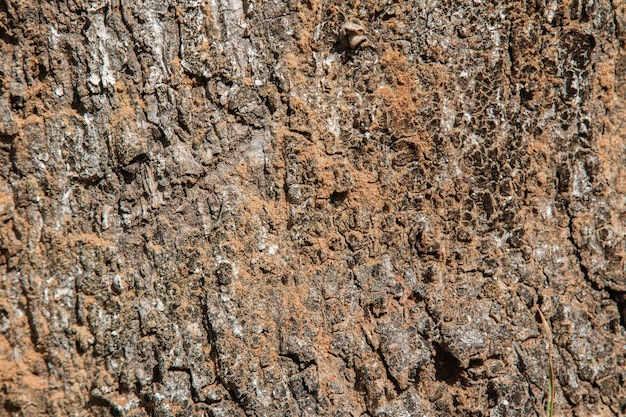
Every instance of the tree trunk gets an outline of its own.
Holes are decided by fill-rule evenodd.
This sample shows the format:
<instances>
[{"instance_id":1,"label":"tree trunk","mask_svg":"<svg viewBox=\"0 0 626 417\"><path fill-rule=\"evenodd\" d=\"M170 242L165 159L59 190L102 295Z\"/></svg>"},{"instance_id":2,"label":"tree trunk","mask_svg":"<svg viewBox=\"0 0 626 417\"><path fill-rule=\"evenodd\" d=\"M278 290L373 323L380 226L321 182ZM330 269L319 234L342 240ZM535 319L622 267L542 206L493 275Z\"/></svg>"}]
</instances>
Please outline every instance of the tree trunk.
<instances>
[{"instance_id":1,"label":"tree trunk","mask_svg":"<svg viewBox=\"0 0 626 417\"><path fill-rule=\"evenodd\" d=\"M0 414L10 416L422 416L543 416L552 403L558 416L626 414L626 7L619 1L474 1L112 0L87 1L0 0Z\"/></svg>"}]
</instances>

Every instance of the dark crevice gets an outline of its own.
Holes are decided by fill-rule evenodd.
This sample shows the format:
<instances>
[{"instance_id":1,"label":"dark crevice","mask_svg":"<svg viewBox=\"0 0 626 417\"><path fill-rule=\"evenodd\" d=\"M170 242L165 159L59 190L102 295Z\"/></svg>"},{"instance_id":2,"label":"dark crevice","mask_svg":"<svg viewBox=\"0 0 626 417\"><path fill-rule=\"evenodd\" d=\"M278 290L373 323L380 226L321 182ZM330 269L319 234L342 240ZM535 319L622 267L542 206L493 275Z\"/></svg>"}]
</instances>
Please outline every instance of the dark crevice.
<instances>
[{"instance_id":1,"label":"dark crevice","mask_svg":"<svg viewBox=\"0 0 626 417\"><path fill-rule=\"evenodd\" d=\"M458 360L440 344L434 342L435 353L434 359L435 371L435 378L448 384L451 385L460 380L462 371L463 371Z\"/></svg>"},{"instance_id":2,"label":"dark crevice","mask_svg":"<svg viewBox=\"0 0 626 417\"><path fill-rule=\"evenodd\" d=\"M3 406L3 410L5 410L8 414L6 415L19 415L20 410L21 412L21 408L19 405L14 403L10 400L4 400Z\"/></svg>"},{"instance_id":3,"label":"dark crevice","mask_svg":"<svg viewBox=\"0 0 626 417\"><path fill-rule=\"evenodd\" d=\"M95 395L91 394L87 403L87 408L99 407L106 408L110 410L110 415L117 417L121 417L123 414L121 409L117 405L106 398L99 395Z\"/></svg>"},{"instance_id":4,"label":"dark crevice","mask_svg":"<svg viewBox=\"0 0 626 417\"><path fill-rule=\"evenodd\" d=\"M295 353L285 353L283 354L279 354L279 356L290 360L296 364L301 371L307 368L312 365L316 365L316 362L313 360L303 360L301 356L299 354Z\"/></svg>"},{"instance_id":5,"label":"dark crevice","mask_svg":"<svg viewBox=\"0 0 626 417\"><path fill-rule=\"evenodd\" d=\"M169 140L165 130L161 124L160 123L157 130L153 132L153 136L156 140L160 142L164 148L168 148L171 144L170 140Z\"/></svg>"},{"instance_id":6,"label":"dark crevice","mask_svg":"<svg viewBox=\"0 0 626 417\"><path fill-rule=\"evenodd\" d=\"M140 67L139 58L141 55L141 44L135 35L136 31L130 19L134 18L131 11L121 5L121 1L116 7L117 11L119 14L123 26L127 33L119 38L129 37L133 46L131 50L133 55L129 61L134 66ZM129 68L133 72L132 77L139 83L143 82L141 70L140 68Z\"/></svg>"},{"instance_id":7,"label":"dark crevice","mask_svg":"<svg viewBox=\"0 0 626 417\"><path fill-rule=\"evenodd\" d=\"M568 239L573 247L574 249L574 254L578 260L579 268L582 273L584 277L585 281L589 282L595 289L600 290L596 284L590 278L588 270L586 266L584 265L581 253L581 248L575 243L574 239L573 222L573 218L569 211L569 202L564 200L564 204L565 212L568 217Z\"/></svg>"},{"instance_id":8,"label":"dark crevice","mask_svg":"<svg viewBox=\"0 0 626 417\"><path fill-rule=\"evenodd\" d=\"M379 348L376 352L378 355L380 360L385 366L385 370L387 379L391 381L393 384L396 394L400 394L403 391L395 377L392 376L389 370L389 366L386 362L384 356Z\"/></svg>"},{"instance_id":9,"label":"dark crevice","mask_svg":"<svg viewBox=\"0 0 626 417\"><path fill-rule=\"evenodd\" d=\"M335 204L339 204L343 202L347 197L348 195L348 191L338 192L339 191L335 191L331 194L330 199L331 203Z\"/></svg>"},{"instance_id":10,"label":"dark crevice","mask_svg":"<svg viewBox=\"0 0 626 417\"><path fill-rule=\"evenodd\" d=\"M6 1L0 1L0 15L5 16L5 20L8 24L0 25L0 39L4 40L7 43L15 45L19 44L19 36L14 33L10 30L16 27L20 27L20 25L15 25L16 18L10 13Z\"/></svg>"},{"instance_id":11,"label":"dark crevice","mask_svg":"<svg viewBox=\"0 0 626 417\"><path fill-rule=\"evenodd\" d=\"M607 288L605 288L611 299L616 302L620 318L620 324L626 331L626 292L618 291Z\"/></svg>"},{"instance_id":12,"label":"dark crevice","mask_svg":"<svg viewBox=\"0 0 626 417\"><path fill-rule=\"evenodd\" d=\"M119 173L124 184L128 185L132 183L135 179L136 178L136 174L123 170L125 169L121 169L120 168Z\"/></svg>"},{"instance_id":13,"label":"dark crevice","mask_svg":"<svg viewBox=\"0 0 626 417\"><path fill-rule=\"evenodd\" d=\"M615 32L616 36L619 40L621 32L620 27L618 20L618 15L617 10L619 2L616 0L612 0L611 3L611 10L610 12L612 17L613 29Z\"/></svg>"},{"instance_id":14,"label":"dark crevice","mask_svg":"<svg viewBox=\"0 0 626 417\"><path fill-rule=\"evenodd\" d=\"M486 390L487 400L487 404L489 408L491 408L495 407L498 403L499 396L500 396L498 391L496 387L492 384L488 384L487 391Z\"/></svg>"},{"instance_id":15,"label":"dark crevice","mask_svg":"<svg viewBox=\"0 0 626 417\"><path fill-rule=\"evenodd\" d=\"M151 397L148 393L144 393L139 396L140 399L141 397L141 407L146 411L149 416L153 416L154 414L154 402Z\"/></svg>"},{"instance_id":16,"label":"dark crevice","mask_svg":"<svg viewBox=\"0 0 626 417\"><path fill-rule=\"evenodd\" d=\"M26 300L26 304L23 306L26 313L31 341L35 347L35 350L38 351L39 343L41 342L41 338L38 330L37 329L37 320L35 310L36 310L33 305L33 299L32 294L30 294L24 282L22 282L22 292Z\"/></svg>"},{"instance_id":17,"label":"dark crevice","mask_svg":"<svg viewBox=\"0 0 626 417\"><path fill-rule=\"evenodd\" d=\"M163 375L159 367L159 365L155 365L153 368L152 373L152 382L161 383L162 383L163 379Z\"/></svg>"},{"instance_id":18,"label":"dark crevice","mask_svg":"<svg viewBox=\"0 0 626 417\"><path fill-rule=\"evenodd\" d=\"M223 377L218 354L215 348L218 337L210 321L206 303L202 303L203 317L203 324L207 334L207 340L210 346L212 347L210 351L210 358L215 367L216 373L216 381L223 386L228 393L232 401L236 403L238 407L245 409L240 403L241 394L240 396L238 393L237 387L231 382L226 381Z\"/></svg>"},{"instance_id":19,"label":"dark crevice","mask_svg":"<svg viewBox=\"0 0 626 417\"><path fill-rule=\"evenodd\" d=\"M10 146L14 139L18 135L0 134L0 143L7 145L5 149L10 152Z\"/></svg>"},{"instance_id":20,"label":"dark crevice","mask_svg":"<svg viewBox=\"0 0 626 417\"><path fill-rule=\"evenodd\" d=\"M94 187L98 186L103 179L102 177L95 175L88 177L82 177L76 178L76 182L80 184L85 188Z\"/></svg>"},{"instance_id":21,"label":"dark crevice","mask_svg":"<svg viewBox=\"0 0 626 417\"><path fill-rule=\"evenodd\" d=\"M471 368L475 367L479 367L483 366L485 360L478 358L475 359L470 359L469 362L469 367Z\"/></svg>"},{"instance_id":22,"label":"dark crevice","mask_svg":"<svg viewBox=\"0 0 626 417\"><path fill-rule=\"evenodd\" d=\"M191 392L191 396L194 403L198 403L201 402L199 398L199 394L197 390L195 389L193 381L193 377L191 369L188 367L181 367L173 366L168 369L168 372L182 372L186 373L189 377L190 388Z\"/></svg>"},{"instance_id":23,"label":"dark crevice","mask_svg":"<svg viewBox=\"0 0 626 417\"><path fill-rule=\"evenodd\" d=\"M13 35L8 33L4 28L0 26L0 39L1 39L7 43L7 44L18 45L18 39L17 37ZM1 9L0 12L1 14Z\"/></svg>"},{"instance_id":24,"label":"dark crevice","mask_svg":"<svg viewBox=\"0 0 626 417\"><path fill-rule=\"evenodd\" d=\"M81 116L84 116L88 111L83 102L76 86L73 89L73 93L71 107L73 109Z\"/></svg>"},{"instance_id":25,"label":"dark crevice","mask_svg":"<svg viewBox=\"0 0 626 417\"><path fill-rule=\"evenodd\" d=\"M580 269L586 282L590 284L594 290L601 292L605 291L612 300L616 302L620 318L620 325L626 330L626 293L601 286L596 280L592 279L588 269L584 264L581 253L581 249L575 242L573 236L573 218L569 212L569 205L566 200L564 204L568 219L568 238L574 249L574 255L576 256Z\"/></svg>"},{"instance_id":26,"label":"dark crevice","mask_svg":"<svg viewBox=\"0 0 626 417\"><path fill-rule=\"evenodd\" d=\"M141 153L133 158L126 166L128 166L139 163L140 164L144 164L148 162L149 162L150 156L146 153Z\"/></svg>"}]
</instances>

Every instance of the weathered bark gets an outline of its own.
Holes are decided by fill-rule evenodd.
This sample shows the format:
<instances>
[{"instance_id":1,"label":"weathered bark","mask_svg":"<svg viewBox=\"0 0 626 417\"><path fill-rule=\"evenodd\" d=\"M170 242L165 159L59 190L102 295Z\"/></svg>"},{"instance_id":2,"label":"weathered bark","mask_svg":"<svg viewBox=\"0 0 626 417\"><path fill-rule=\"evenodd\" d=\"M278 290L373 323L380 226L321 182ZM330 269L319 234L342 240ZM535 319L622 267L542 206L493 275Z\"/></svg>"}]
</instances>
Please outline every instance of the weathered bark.
<instances>
[{"instance_id":1,"label":"weathered bark","mask_svg":"<svg viewBox=\"0 0 626 417\"><path fill-rule=\"evenodd\" d=\"M407 416L411 415L510 416L543 415L549 397L549 340L537 310L544 314L552 331L556 415L617 415L626 413L626 239L626 7L620 1L364 1L114 0L86 1L0 0L0 407L0 415L254 416Z\"/></svg>"}]
</instances>

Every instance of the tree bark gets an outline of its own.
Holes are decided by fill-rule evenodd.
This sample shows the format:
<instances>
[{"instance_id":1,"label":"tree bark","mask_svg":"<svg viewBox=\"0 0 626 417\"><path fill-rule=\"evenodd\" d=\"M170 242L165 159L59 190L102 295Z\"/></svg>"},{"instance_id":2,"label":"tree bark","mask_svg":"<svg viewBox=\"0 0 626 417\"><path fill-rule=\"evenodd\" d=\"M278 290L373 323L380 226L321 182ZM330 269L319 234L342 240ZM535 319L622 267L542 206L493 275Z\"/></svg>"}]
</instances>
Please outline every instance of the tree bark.
<instances>
[{"instance_id":1,"label":"tree bark","mask_svg":"<svg viewBox=\"0 0 626 417\"><path fill-rule=\"evenodd\" d=\"M523 416L545 415L554 368L554 415L625 415L626 407L626 7L620 1L450 1L108 0L88 1L0 0L0 414L11 416L245 416Z\"/></svg>"}]
</instances>

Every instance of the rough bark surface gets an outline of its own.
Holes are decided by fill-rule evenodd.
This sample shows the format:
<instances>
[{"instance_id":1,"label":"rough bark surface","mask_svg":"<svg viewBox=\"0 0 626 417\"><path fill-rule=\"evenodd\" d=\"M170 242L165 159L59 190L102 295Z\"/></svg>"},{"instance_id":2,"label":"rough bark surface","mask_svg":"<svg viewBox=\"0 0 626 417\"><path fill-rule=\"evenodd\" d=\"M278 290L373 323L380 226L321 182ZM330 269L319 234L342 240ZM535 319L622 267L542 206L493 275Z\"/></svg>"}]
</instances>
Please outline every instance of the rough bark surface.
<instances>
[{"instance_id":1,"label":"rough bark surface","mask_svg":"<svg viewBox=\"0 0 626 417\"><path fill-rule=\"evenodd\" d=\"M626 414L626 5L619 1L510 1L145 0L0 1L0 416L81 416L523 416L544 415L549 391L550 343L537 309L545 315L552 332L556 414L560 416L609 416Z\"/></svg>"}]
</instances>

